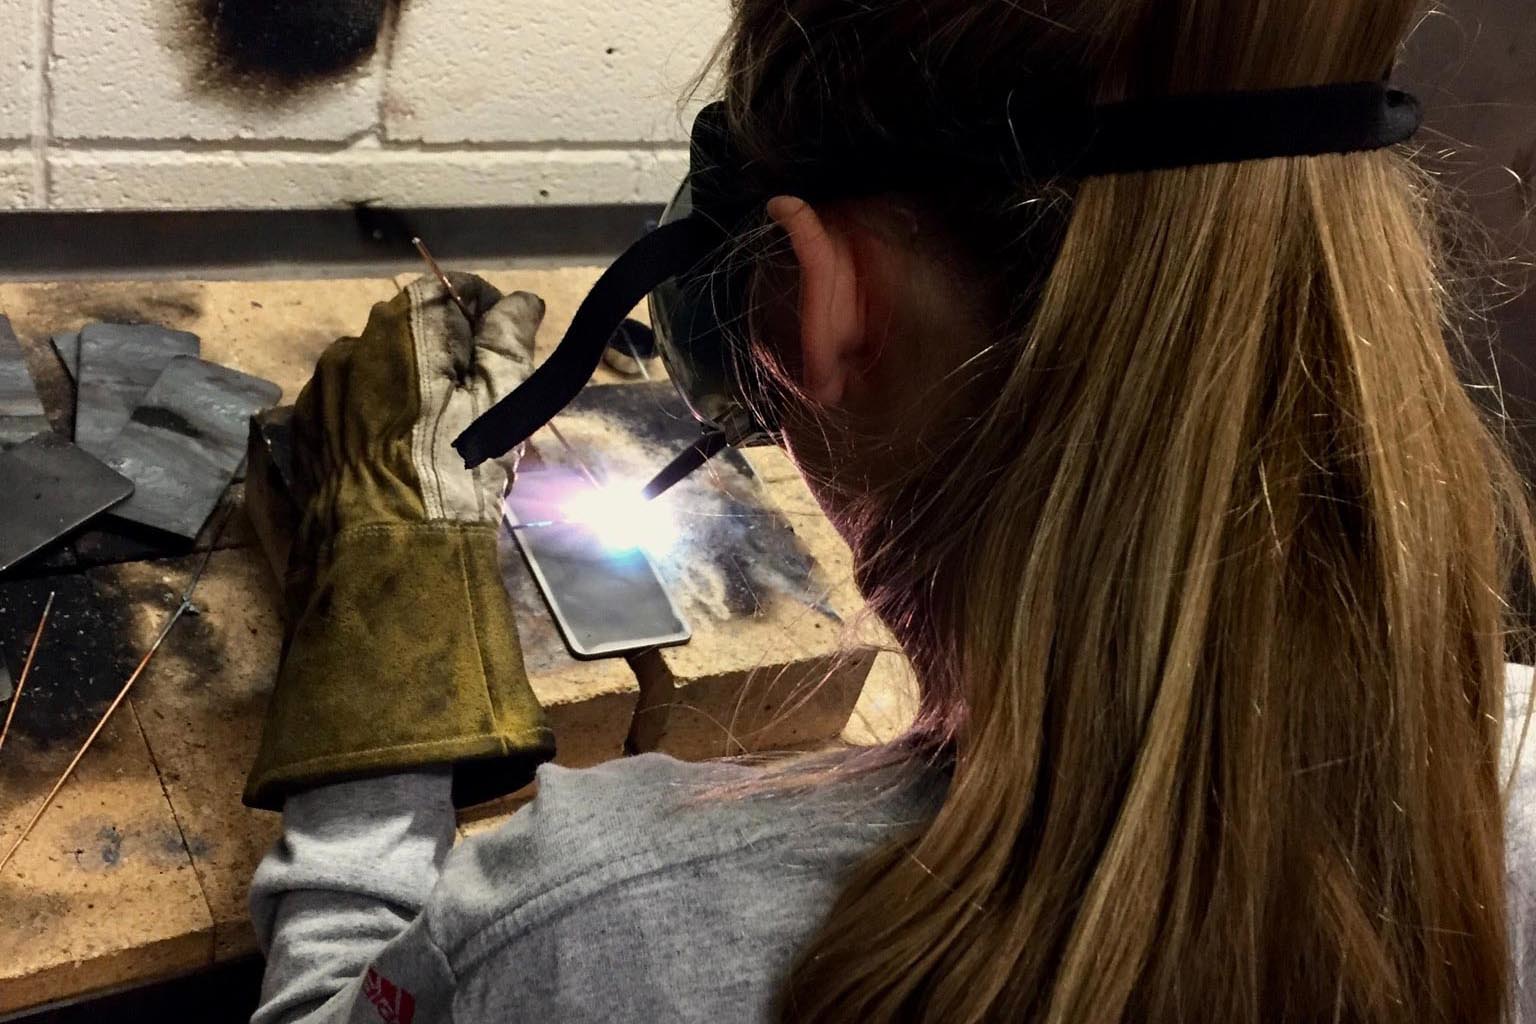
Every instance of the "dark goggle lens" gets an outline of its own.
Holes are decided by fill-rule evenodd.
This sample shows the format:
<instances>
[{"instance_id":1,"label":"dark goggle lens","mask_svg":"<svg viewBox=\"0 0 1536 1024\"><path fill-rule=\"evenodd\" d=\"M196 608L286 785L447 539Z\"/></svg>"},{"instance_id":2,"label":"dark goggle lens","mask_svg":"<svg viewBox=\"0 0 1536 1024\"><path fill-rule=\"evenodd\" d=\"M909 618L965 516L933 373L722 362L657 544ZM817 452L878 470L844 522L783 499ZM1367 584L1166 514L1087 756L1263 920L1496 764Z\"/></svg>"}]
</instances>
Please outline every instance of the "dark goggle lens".
<instances>
[{"instance_id":1,"label":"dark goggle lens","mask_svg":"<svg viewBox=\"0 0 1536 1024\"><path fill-rule=\"evenodd\" d=\"M755 444L769 441L769 433L760 422L762 403L749 398L754 371L745 343L746 327L742 307L742 277L720 261L706 259L701 265L658 284L648 295L648 308L659 351L675 387L694 416L707 428L725 433L733 444ZM660 225L664 226L694 214L691 183L686 179L662 214Z\"/></svg>"}]
</instances>

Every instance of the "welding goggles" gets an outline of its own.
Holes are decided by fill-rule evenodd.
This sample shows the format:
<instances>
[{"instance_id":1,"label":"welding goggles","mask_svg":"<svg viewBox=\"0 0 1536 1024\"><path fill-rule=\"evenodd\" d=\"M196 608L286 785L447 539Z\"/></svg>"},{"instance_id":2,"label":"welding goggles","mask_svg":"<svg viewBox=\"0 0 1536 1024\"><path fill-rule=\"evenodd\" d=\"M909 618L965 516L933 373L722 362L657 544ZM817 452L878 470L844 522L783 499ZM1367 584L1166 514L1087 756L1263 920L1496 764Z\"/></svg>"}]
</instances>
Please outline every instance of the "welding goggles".
<instances>
[{"instance_id":1,"label":"welding goggles","mask_svg":"<svg viewBox=\"0 0 1536 1024\"><path fill-rule=\"evenodd\" d=\"M647 295L659 352L674 385L702 428L699 440L656 475L643 493L647 499L661 493L726 447L774 442L778 415L752 366L744 315L751 274L737 256L736 238L762 224L765 204L774 194L792 194L810 201L955 188L957 181L1014 184L1277 158L1371 151L1409 140L1423 123L1418 100L1379 81L1219 94L1166 97L1074 108L1016 92L995 113L936 110L921 138L902 141L833 124L799 143L797 152L776 155L772 169L745 157L733 138L723 103L710 104L698 114L691 134L690 171L656 227L620 256L593 286L557 348L524 383L473 422L453 443L469 468L510 451L555 417L591 379L608 344L630 310Z\"/></svg>"}]
</instances>

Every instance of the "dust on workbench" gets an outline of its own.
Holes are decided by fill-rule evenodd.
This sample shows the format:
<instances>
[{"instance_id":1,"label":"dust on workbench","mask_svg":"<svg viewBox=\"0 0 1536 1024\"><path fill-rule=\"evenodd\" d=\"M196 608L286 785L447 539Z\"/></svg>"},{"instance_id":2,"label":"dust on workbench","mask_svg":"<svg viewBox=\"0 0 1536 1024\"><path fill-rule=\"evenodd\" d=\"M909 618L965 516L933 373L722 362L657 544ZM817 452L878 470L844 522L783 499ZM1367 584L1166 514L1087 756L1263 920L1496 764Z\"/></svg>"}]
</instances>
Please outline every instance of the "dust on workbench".
<instances>
[{"instance_id":1,"label":"dust on workbench","mask_svg":"<svg viewBox=\"0 0 1536 1024\"><path fill-rule=\"evenodd\" d=\"M12 725L12 741L31 741L44 750L55 743L76 746L121 686L138 656L128 647L127 610L123 596L104 581L98 571L0 581L0 654L16 679L50 591L58 595Z\"/></svg>"},{"instance_id":2,"label":"dust on workbench","mask_svg":"<svg viewBox=\"0 0 1536 1024\"><path fill-rule=\"evenodd\" d=\"M15 756L24 777L28 751L51 754L56 744L74 751L102 714L148 646L147 632L172 615L181 597L173 585L124 566L107 566L74 573L0 581L0 656L17 677L49 593L57 595L12 725L11 739L20 745ZM185 662L205 678L217 676L225 666L226 651L200 615L187 615L178 624L174 643L167 643L157 656L160 660ZM11 753L6 752L0 778L14 781ZM184 559L157 564L180 569L196 559ZM11 789L9 797L26 800L28 792Z\"/></svg>"}]
</instances>

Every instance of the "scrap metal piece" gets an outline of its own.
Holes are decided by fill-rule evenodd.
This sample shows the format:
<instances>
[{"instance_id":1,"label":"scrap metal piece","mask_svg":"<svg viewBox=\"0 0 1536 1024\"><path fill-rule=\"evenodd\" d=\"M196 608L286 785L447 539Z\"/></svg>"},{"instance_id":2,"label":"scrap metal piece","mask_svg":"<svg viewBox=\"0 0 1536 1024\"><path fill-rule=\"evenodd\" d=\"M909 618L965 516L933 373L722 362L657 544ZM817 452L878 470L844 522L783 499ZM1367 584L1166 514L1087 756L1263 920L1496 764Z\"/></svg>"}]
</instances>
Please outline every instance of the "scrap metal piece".
<instances>
[{"instance_id":1,"label":"scrap metal piece","mask_svg":"<svg viewBox=\"0 0 1536 1024\"><path fill-rule=\"evenodd\" d=\"M59 332L50 337L50 344L71 381L78 381L80 357L80 331Z\"/></svg>"},{"instance_id":2,"label":"scrap metal piece","mask_svg":"<svg viewBox=\"0 0 1536 1024\"><path fill-rule=\"evenodd\" d=\"M136 483L134 497L113 512L116 517L193 539L207 520L244 459L247 423L253 414L276 403L282 393L279 385L193 357L177 357L170 361L109 448L104 461Z\"/></svg>"},{"instance_id":3,"label":"scrap metal piece","mask_svg":"<svg viewBox=\"0 0 1536 1024\"><path fill-rule=\"evenodd\" d=\"M259 413L252 418L253 440L253 456L258 445L263 451L284 491L291 493L294 486L292 431L293 406L281 406Z\"/></svg>"},{"instance_id":4,"label":"scrap metal piece","mask_svg":"<svg viewBox=\"0 0 1536 1024\"><path fill-rule=\"evenodd\" d=\"M4 496L7 511L0 521L0 573L128 498L135 488L132 482L75 445L48 431L0 454L0 496Z\"/></svg>"},{"instance_id":5,"label":"scrap metal piece","mask_svg":"<svg viewBox=\"0 0 1536 1024\"><path fill-rule=\"evenodd\" d=\"M25 362L20 343L5 316L0 315L0 449L21 443L36 434L51 429L43 406Z\"/></svg>"},{"instance_id":6,"label":"scrap metal piece","mask_svg":"<svg viewBox=\"0 0 1536 1024\"><path fill-rule=\"evenodd\" d=\"M182 356L198 356L201 343L196 335L149 324L97 324L88 325L81 331L77 381L76 444L102 459L141 401L172 359Z\"/></svg>"},{"instance_id":7,"label":"scrap metal piece","mask_svg":"<svg viewBox=\"0 0 1536 1024\"><path fill-rule=\"evenodd\" d=\"M245 510L277 581L281 583L285 575L290 547L299 522L300 512L293 497L291 434L292 406L285 406L255 414L250 422L245 493Z\"/></svg>"}]
</instances>

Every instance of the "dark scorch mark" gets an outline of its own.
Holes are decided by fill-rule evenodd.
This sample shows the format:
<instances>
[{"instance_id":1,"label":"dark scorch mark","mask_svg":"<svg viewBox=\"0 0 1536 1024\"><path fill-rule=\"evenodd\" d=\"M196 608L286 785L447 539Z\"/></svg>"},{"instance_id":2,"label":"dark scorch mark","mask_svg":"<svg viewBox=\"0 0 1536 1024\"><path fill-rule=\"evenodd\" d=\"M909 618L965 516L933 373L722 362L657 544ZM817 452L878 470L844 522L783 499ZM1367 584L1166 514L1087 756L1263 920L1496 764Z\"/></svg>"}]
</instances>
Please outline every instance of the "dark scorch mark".
<instances>
[{"instance_id":1,"label":"dark scorch mark","mask_svg":"<svg viewBox=\"0 0 1536 1024\"><path fill-rule=\"evenodd\" d=\"M258 76L270 85L294 85L341 72L363 61L375 48L386 9L385 0L195 0L212 43L214 61L223 71L239 76Z\"/></svg>"},{"instance_id":2,"label":"dark scorch mark","mask_svg":"<svg viewBox=\"0 0 1536 1024\"><path fill-rule=\"evenodd\" d=\"M122 834L113 826L106 826L99 831L97 838L102 844L100 854L102 863L109 868L117 866L120 862L122 853Z\"/></svg>"},{"instance_id":3,"label":"dark scorch mark","mask_svg":"<svg viewBox=\"0 0 1536 1024\"><path fill-rule=\"evenodd\" d=\"M143 405L135 408L130 420L155 429L163 430L193 439L201 439L204 433L179 413L161 406Z\"/></svg>"}]
</instances>

